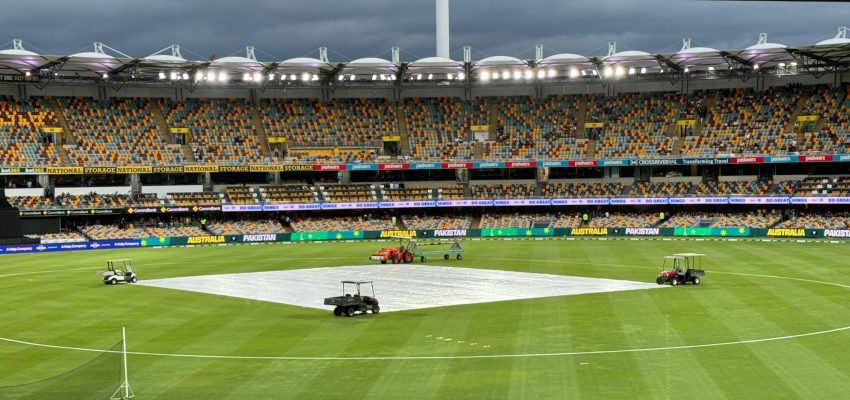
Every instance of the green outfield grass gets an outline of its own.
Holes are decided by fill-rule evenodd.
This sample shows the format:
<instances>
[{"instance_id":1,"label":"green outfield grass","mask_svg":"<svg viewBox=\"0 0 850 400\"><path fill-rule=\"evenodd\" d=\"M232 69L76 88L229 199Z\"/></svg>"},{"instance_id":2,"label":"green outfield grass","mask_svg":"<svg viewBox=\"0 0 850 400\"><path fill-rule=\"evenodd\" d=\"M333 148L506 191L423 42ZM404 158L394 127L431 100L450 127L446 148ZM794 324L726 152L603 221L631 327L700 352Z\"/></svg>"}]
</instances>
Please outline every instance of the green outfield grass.
<instances>
[{"instance_id":1,"label":"green outfield grass","mask_svg":"<svg viewBox=\"0 0 850 400\"><path fill-rule=\"evenodd\" d=\"M517 240L509 241L467 241L465 258L434 264L653 282L664 255L681 252L704 252L706 275L700 286L549 298L437 308L335 319L330 312L263 302L138 286L104 286L95 274L109 258L132 258L141 279L362 264L379 243L347 243L178 248L1 256L0 266L0 337L58 346L106 349L118 342L121 326L127 327L129 351L163 354L129 356L131 383L138 399L236 399L259 398L347 399L367 398L464 399L499 398L556 399L846 399L850 390L850 244L821 243L628 240ZM0 341L0 386L18 385L58 375L98 357L98 353ZM99 383L97 377L77 378L71 373L48 382L61 388L63 378L72 391L84 391L79 382L110 388L118 381L114 370ZM70 393L62 399L90 399L83 393ZM232 357L181 357L176 354Z\"/></svg>"}]
</instances>

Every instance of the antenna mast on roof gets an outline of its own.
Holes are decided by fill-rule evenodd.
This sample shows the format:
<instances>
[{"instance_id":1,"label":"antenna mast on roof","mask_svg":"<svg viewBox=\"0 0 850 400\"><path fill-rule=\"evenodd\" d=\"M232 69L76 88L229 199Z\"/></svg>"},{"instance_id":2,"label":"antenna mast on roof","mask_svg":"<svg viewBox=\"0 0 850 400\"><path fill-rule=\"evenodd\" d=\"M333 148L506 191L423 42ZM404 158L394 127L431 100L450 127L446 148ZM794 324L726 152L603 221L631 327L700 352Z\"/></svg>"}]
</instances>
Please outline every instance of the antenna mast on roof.
<instances>
[{"instance_id":1,"label":"antenna mast on roof","mask_svg":"<svg viewBox=\"0 0 850 400\"><path fill-rule=\"evenodd\" d=\"M691 38L683 38L682 41L682 47L680 51L682 51L687 50L691 48Z\"/></svg>"},{"instance_id":2,"label":"antenna mast on roof","mask_svg":"<svg viewBox=\"0 0 850 400\"><path fill-rule=\"evenodd\" d=\"M449 0L436 0L436 57L449 58L450 56L450 39L449 16Z\"/></svg>"},{"instance_id":3,"label":"antenna mast on roof","mask_svg":"<svg viewBox=\"0 0 850 400\"><path fill-rule=\"evenodd\" d=\"M768 39L767 33L763 32L759 34L759 39L757 43L758 44L766 44Z\"/></svg>"},{"instance_id":4,"label":"antenna mast on roof","mask_svg":"<svg viewBox=\"0 0 850 400\"><path fill-rule=\"evenodd\" d=\"M13 49L16 50L24 50L23 46L22 41L21 39L13 39Z\"/></svg>"},{"instance_id":5,"label":"antenna mast on roof","mask_svg":"<svg viewBox=\"0 0 850 400\"><path fill-rule=\"evenodd\" d=\"M538 61L539 61L543 59L543 45L541 44L536 44L535 47L535 60Z\"/></svg>"},{"instance_id":6,"label":"antenna mast on roof","mask_svg":"<svg viewBox=\"0 0 850 400\"><path fill-rule=\"evenodd\" d=\"M327 47L319 47L319 60L325 63L329 63L328 58L327 51L328 51Z\"/></svg>"},{"instance_id":7,"label":"antenna mast on roof","mask_svg":"<svg viewBox=\"0 0 850 400\"><path fill-rule=\"evenodd\" d=\"M615 41L611 41L609 42L608 43L608 56L611 56L617 53L617 44Z\"/></svg>"},{"instance_id":8,"label":"antenna mast on roof","mask_svg":"<svg viewBox=\"0 0 850 400\"><path fill-rule=\"evenodd\" d=\"M835 38L838 39L846 39L847 31L848 31L848 27L839 27L838 30L838 32Z\"/></svg>"},{"instance_id":9,"label":"antenna mast on roof","mask_svg":"<svg viewBox=\"0 0 850 400\"><path fill-rule=\"evenodd\" d=\"M392 47L391 50L391 55L392 63L398 65L400 62L400 48L398 47Z\"/></svg>"},{"instance_id":10,"label":"antenna mast on roof","mask_svg":"<svg viewBox=\"0 0 850 400\"><path fill-rule=\"evenodd\" d=\"M254 46L246 46L246 58L250 59L254 61L257 61L254 50Z\"/></svg>"},{"instance_id":11,"label":"antenna mast on roof","mask_svg":"<svg viewBox=\"0 0 850 400\"><path fill-rule=\"evenodd\" d=\"M471 62L471 46L467 45L463 47L463 60L466 64L467 63Z\"/></svg>"}]
</instances>

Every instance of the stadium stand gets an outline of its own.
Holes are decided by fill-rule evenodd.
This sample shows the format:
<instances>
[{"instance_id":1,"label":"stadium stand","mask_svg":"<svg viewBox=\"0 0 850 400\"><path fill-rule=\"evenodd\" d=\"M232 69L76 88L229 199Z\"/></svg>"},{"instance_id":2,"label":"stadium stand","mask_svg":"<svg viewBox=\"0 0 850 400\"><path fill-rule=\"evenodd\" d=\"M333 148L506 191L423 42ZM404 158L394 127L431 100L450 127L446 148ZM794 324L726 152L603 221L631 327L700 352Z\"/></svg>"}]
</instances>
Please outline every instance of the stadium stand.
<instances>
[{"instance_id":1,"label":"stadium stand","mask_svg":"<svg viewBox=\"0 0 850 400\"><path fill-rule=\"evenodd\" d=\"M403 224L408 229L420 230L439 229L467 229L471 228L472 218L468 216L446 215L433 216L423 215L408 215L402 217Z\"/></svg>"},{"instance_id":2,"label":"stadium stand","mask_svg":"<svg viewBox=\"0 0 850 400\"><path fill-rule=\"evenodd\" d=\"M386 201L421 201L432 200L432 189L425 187L413 187L397 188L385 187L385 185L381 185L381 197Z\"/></svg>"},{"instance_id":3,"label":"stadium stand","mask_svg":"<svg viewBox=\"0 0 850 400\"><path fill-rule=\"evenodd\" d=\"M448 186L446 187L441 187L437 188L437 196L438 200L460 200L465 198L464 191L462 186Z\"/></svg>"},{"instance_id":4,"label":"stadium stand","mask_svg":"<svg viewBox=\"0 0 850 400\"><path fill-rule=\"evenodd\" d=\"M77 232L72 232L67 232L46 234L32 235L25 235L27 237L35 239L39 239L39 243L44 244L69 243L82 242L88 241L83 235Z\"/></svg>"},{"instance_id":5,"label":"stadium stand","mask_svg":"<svg viewBox=\"0 0 850 400\"><path fill-rule=\"evenodd\" d=\"M265 163L271 161L261 155L258 137L245 102L237 100L209 100L189 99L184 102L163 101L161 105L170 128L189 128L191 140L190 144L194 157L198 162L233 165L252 163Z\"/></svg>"},{"instance_id":6,"label":"stadium stand","mask_svg":"<svg viewBox=\"0 0 850 400\"><path fill-rule=\"evenodd\" d=\"M226 188L225 189L226 201L231 204L245 205L254 204L260 204L260 197L258 192L255 192L254 188L245 186L231 186Z\"/></svg>"},{"instance_id":7,"label":"stadium stand","mask_svg":"<svg viewBox=\"0 0 850 400\"><path fill-rule=\"evenodd\" d=\"M162 140L157 132L156 122L148 109L148 99L112 98L106 101L96 101L90 98L72 97L61 99L62 110L76 144L65 146L71 159L79 165L108 166L113 165L184 165L186 161L178 147L169 146Z\"/></svg>"},{"instance_id":8,"label":"stadium stand","mask_svg":"<svg viewBox=\"0 0 850 400\"><path fill-rule=\"evenodd\" d=\"M693 184L686 182L637 182L627 188L625 193L627 196L650 197L684 196L690 194L693 188Z\"/></svg>"},{"instance_id":9,"label":"stadium stand","mask_svg":"<svg viewBox=\"0 0 850 400\"><path fill-rule=\"evenodd\" d=\"M694 189L697 196L715 196L722 195L745 196L763 196L767 194L772 184L772 180L757 180L735 181L716 181L712 180L698 183Z\"/></svg>"},{"instance_id":10,"label":"stadium stand","mask_svg":"<svg viewBox=\"0 0 850 400\"><path fill-rule=\"evenodd\" d=\"M734 154L753 155L758 154L773 155L786 153L789 145L796 140L792 132L785 132L785 127L802 93L798 87L772 87L762 91L740 88L719 90L717 104L709 109L701 135L687 137L682 150L682 156L715 156L719 154Z\"/></svg>"},{"instance_id":11,"label":"stadium stand","mask_svg":"<svg viewBox=\"0 0 850 400\"><path fill-rule=\"evenodd\" d=\"M395 136L399 134L395 108L391 102L385 99L334 99L326 103L313 99L300 99L296 100L263 100L259 106L263 124L269 137L283 137L291 147L322 148L370 147L381 148L383 136Z\"/></svg>"},{"instance_id":12,"label":"stadium stand","mask_svg":"<svg viewBox=\"0 0 850 400\"><path fill-rule=\"evenodd\" d=\"M80 230L87 236L95 240L128 239L154 237L177 237L200 236L208 236L209 234L198 226L163 225L137 226L131 223L124 227L120 227L117 225L105 225L97 224L84 227Z\"/></svg>"},{"instance_id":13,"label":"stadium stand","mask_svg":"<svg viewBox=\"0 0 850 400\"><path fill-rule=\"evenodd\" d=\"M373 218L368 216L344 217L300 217L291 222L292 230L299 232L336 231L353 231L376 230L390 230L396 228L388 218Z\"/></svg>"},{"instance_id":14,"label":"stadium stand","mask_svg":"<svg viewBox=\"0 0 850 400\"><path fill-rule=\"evenodd\" d=\"M93 192L83 195L72 195L65 193L59 194L54 198L57 207L62 208L119 208L128 207L134 205L129 194L100 194Z\"/></svg>"},{"instance_id":15,"label":"stadium stand","mask_svg":"<svg viewBox=\"0 0 850 400\"><path fill-rule=\"evenodd\" d=\"M26 167L59 165L61 161L55 144L54 136L43 132L44 127L57 127L55 117L45 103L49 100L35 98L28 101L5 97L0 97L0 165L7 166L21 166Z\"/></svg>"},{"instance_id":16,"label":"stadium stand","mask_svg":"<svg viewBox=\"0 0 850 400\"><path fill-rule=\"evenodd\" d=\"M640 212L631 213L619 212L607 212L600 213L590 218L587 225L593 227L609 227L613 228L620 227L651 227L658 222L658 214L654 213ZM579 217L572 219L580 221Z\"/></svg>"},{"instance_id":17,"label":"stadium stand","mask_svg":"<svg viewBox=\"0 0 850 400\"><path fill-rule=\"evenodd\" d=\"M259 192L266 203L276 204L289 203L309 203L318 202L316 188L305 185L287 185L285 186L278 186L260 187Z\"/></svg>"},{"instance_id":18,"label":"stadium stand","mask_svg":"<svg viewBox=\"0 0 850 400\"><path fill-rule=\"evenodd\" d=\"M850 177L846 176L842 177L808 177L801 181L788 182L793 185L793 194L797 196L846 196L850 195Z\"/></svg>"},{"instance_id":19,"label":"stadium stand","mask_svg":"<svg viewBox=\"0 0 850 400\"><path fill-rule=\"evenodd\" d=\"M467 101L451 98L408 98L402 102L401 107L404 113L409 133L408 142L411 159L418 160L436 161L443 160L455 160L466 161L472 159L474 148L471 129L473 125L488 125L489 100L485 99Z\"/></svg>"},{"instance_id":20,"label":"stadium stand","mask_svg":"<svg viewBox=\"0 0 850 400\"><path fill-rule=\"evenodd\" d=\"M496 141L486 142L483 150L484 160L516 160L582 158L586 156L589 142L585 139L578 139L577 117L580 97L555 95L540 99L525 97L510 97L497 99L498 113L498 121L501 131L497 134Z\"/></svg>"},{"instance_id":21,"label":"stadium stand","mask_svg":"<svg viewBox=\"0 0 850 400\"><path fill-rule=\"evenodd\" d=\"M216 206L221 205L225 194L219 193L169 193L166 198L176 206Z\"/></svg>"},{"instance_id":22,"label":"stadium stand","mask_svg":"<svg viewBox=\"0 0 850 400\"><path fill-rule=\"evenodd\" d=\"M553 216L549 214L539 213L541 214L524 214L518 213L500 214L484 213L481 218L480 229L491 228L505 228L509 227L524 228L530 228L534 222L539 220L551 223Z\"/></svg>"},{"instance_id":23,"label":"stadium stand","mask_svg":"<svg viewBox=\"0 0 850 400\"><path fill-rule=\"evenodd\" d=\"M596 157L609 158L659 157L672 155L676 140L666 135L671 123L684 116L687 102L685 96L667 92L646 94L621 94L615 97L593 96L588 103L587 121L603 123L602 133L598 138Z\"/></svg>"},{"instance_id":24,"label":"stadium stand","mask_svg":"<svg viewBox=\"0 0 850 400\"><path fill-rule=\"evenodd\" d=\"M211 233L218 235L256 234L279 233L285 232L285 229L279 221L273 220L262 220L258 221L250 220L240 220L236 221L214 221L206 225Z\"/></svg>"},{"instance_id":25,"label":"stadium stand","mask_svg":"<svg viewBox=\"0 0 850 400\"><path fill-rule=\"evenodd\" d=\"M806 133L799 149L800 152L809 154L814 153L841 153L845 154L850 152L850 85L845 84L837 87L818 86L804 107L802 115L815 115L819 119L814 127L822 127Z\"/></svg>"},{"instance_id":26,"label":"stadium stand","mask_svg":"<svg viewBox=\"0 0 850 400\"><path fill-rule=\"evenodd\" d=\"M562 197L574 198L587 197L617 197L622 193L625 187L624 183L605 183L601 182L589 183L569 183L560 182L556 183L549 183L540 190L543 197L555 198Z\"/></svg>"},{"instance_id":27,"label":"stadium stand","mask_svg":"<svg viewBox=\"0 0 850 400\"><path fill-rule=\"evenodd\" d=\"M473 197L479 199L514 199L529 198L534 196L534 184L483 184L481 185L472 185L471 189Z\"/></svg>"},{"instance_id":28,"label":"stadium stand","mask_svg":"<svg viewBox=\"0 0 850 400\"><path fill-rule=\"evenodd\" d=\"M368 202L377 201L377 197L375 185L320 185L318 187L325 201L333 203L342 202Z\"/></svg>"}]
</instances>

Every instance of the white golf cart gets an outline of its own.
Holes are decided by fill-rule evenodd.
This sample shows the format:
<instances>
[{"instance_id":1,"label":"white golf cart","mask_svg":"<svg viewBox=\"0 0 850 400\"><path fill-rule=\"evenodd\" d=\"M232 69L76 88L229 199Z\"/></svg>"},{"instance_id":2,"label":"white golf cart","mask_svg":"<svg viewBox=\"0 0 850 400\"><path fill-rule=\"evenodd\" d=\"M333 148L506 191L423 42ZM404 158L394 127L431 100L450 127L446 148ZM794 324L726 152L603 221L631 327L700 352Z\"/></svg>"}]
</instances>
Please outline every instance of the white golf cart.
<instances>
[{"instance_id":1,"label":"white golf cart","mask_svg":"<svg viewBox=\"0 0 850 400\"><path fill-rule=\"evenodd\" d=\"M104 284L113 285L120 283L136 283L138 280L133 270L130 259L122 259L118 260L106 260L107 267L107 271L101 273Z\"/></svg>"}]
</instances>

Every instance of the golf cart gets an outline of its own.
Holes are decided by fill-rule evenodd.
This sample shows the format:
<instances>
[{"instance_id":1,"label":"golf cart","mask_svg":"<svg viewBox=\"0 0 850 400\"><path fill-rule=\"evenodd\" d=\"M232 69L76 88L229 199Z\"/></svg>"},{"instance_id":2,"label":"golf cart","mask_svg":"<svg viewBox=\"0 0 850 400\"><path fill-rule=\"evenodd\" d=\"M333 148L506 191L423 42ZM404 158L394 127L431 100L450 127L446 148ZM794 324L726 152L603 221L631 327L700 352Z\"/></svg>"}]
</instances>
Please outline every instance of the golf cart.
<instances>
[{"instance_id":1,"label":"golf cart","mask_svg":"<svg viewBox=\"0 0 850 400\"><path fill-rule=\"evenodd\" d=\"M132 267L130 259L123 259L119 260L106 260L107 267L107 271L101 273L104 284L114 285L118 283L135 283L138 281Z\"/></svg>"},{"instance_id":2,"label":"golf cart","mask_svg":"<svg viewBox=\"0 0 850 400\"><path fill-rule=\"evenodd\" d=\"M690 282L696 285L700 284L701 278L705 273L703 269L696 268L696 266L701 267L701 258L705 254L689 253L682 253L669 256L665 256L662 270L656 279L656 283L660 285L669 283L673 286Z\"/></svg>"},{"instance_id":3,"label":"golf cart","mask_svg":"<svg viewBox=\"0 0 850 400\"><path fill-rule=\"evenodd\" d=\"M357 311L366 314L368 310L375 314L380 313L379 301L374 296L374 288L373 281L342 281L343 289L343 296L329 297L324 299L324 305L330 305L335 306L333 312L334 316L338 316L345 315L352 318ZM371 296L361 295L361 285L369 284L371 291ZM347 285L354 285L354 291L346 291Z\"/></svg>"},{"instance_id":4,"label":"golf cart","mask_svg":"<svg viewBox=\"0 0 850 400\"><path fill-rule=\"evenodd\" d=\"M412 239L409 237L399 237L399 247L380 248L378 251L370 255L370 260L380 261L382 265L390 262L394 264L401 263L409 263L413 261L413 254L409 249Z\"/></svg>"},{"instance_id":5,"label":"golf cart","mask_svg":"<svg viewBox=\"0 0 850 400\"><path fill-rule=\"evenodd\" d=\"M414 238L408 247L408 249L414 256L419 258L420 262L425 262L428 256L441 257L445 260L449 260L453 256L458 260L463 259L463 249L457 239L449 241L425 242L419 242L419 244ZM438 246L450 246L447 248L435 248ZM420 247L425 247L425 249L420 249ZM434 249L430 247L434 245Z\"/></svg>"}]
</instances>

